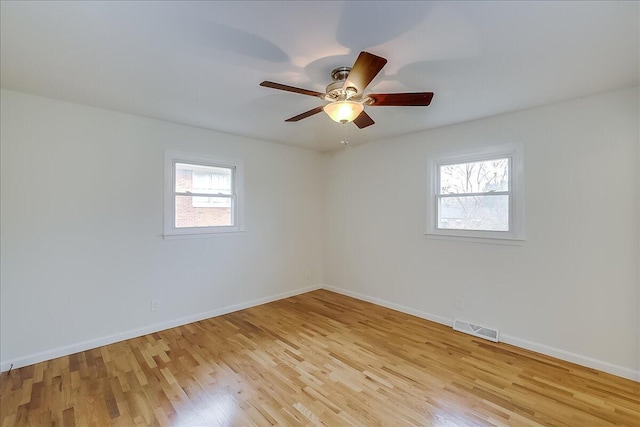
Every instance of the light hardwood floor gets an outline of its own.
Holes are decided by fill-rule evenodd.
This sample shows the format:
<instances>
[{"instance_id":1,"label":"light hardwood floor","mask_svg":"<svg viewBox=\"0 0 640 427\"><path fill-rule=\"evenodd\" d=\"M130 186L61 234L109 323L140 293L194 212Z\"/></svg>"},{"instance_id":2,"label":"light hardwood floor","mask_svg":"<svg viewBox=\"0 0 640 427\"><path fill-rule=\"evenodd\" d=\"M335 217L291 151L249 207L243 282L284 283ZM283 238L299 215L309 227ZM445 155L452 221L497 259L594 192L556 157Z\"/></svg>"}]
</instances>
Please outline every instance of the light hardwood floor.
<instances>
[{"instance_id":1,"label":"light hardwood floor","mask_svg":"<svg viewBox=\"0 0 640 427\"><path fill-rule=\"evenodd\" d=\"M170 425L174 426L267 425L391 425L458 426L477 425L560 425L579 426L640 425L640 383L627 380L504 344L496 344L456 332L444 326L324 290L321 290L68 356L3 373L0 379L0 426L97 426Z\"/></svg>"}]
</instances>

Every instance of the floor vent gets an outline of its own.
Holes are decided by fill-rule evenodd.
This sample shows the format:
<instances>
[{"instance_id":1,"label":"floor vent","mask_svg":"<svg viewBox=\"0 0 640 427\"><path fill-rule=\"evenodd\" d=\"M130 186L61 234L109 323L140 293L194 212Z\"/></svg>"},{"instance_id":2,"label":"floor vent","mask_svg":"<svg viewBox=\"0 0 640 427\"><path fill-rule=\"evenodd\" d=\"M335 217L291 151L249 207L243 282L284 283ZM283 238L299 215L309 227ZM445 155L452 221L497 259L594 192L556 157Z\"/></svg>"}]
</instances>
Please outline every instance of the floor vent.
<instances>
[{"instance_id":1,"label":"floor vent","mask_svg":"<svg viewBox=\"0 0 640 427\"><path fill-rule=\"evenodd\" d=\"M474 324L464 321L457 319L454 320L453 328L454 330L462 332L482 338L495 342L499 342L499 331L495 329L490 328Z\"/></svg>"}]
</instances>

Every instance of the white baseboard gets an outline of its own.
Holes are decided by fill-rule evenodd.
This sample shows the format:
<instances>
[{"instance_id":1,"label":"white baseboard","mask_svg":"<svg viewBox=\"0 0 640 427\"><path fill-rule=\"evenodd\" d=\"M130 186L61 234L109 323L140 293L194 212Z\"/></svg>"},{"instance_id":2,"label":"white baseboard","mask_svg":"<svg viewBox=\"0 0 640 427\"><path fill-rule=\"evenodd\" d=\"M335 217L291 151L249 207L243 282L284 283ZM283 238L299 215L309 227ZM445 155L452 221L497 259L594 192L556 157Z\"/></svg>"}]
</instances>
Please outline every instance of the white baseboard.
<instances>
[{"instance_id":1,"label":"white baseboard","mask_svg":"<svg viewBox=\"0 0 640 427\"><path fill-rule=\"evenodd\" d=\"M15 369L25 366L91 349L156 332L206 319L260 305L297 295L322 288L318 285L298 289L281 293L275 295L225 307L202 313L127 331L120 333L89 340L5 361L2 361L0 367L1 372L5 372L12 367Z\"/></svg>"},{"instance_id":2,"label":"white baseboard","mask_svg":"<svg viewBox=\"0 0 640 427\"><path fill-rule=\"evenodd\" d=\"M640 382L640 370L635 370L556 348L508 335L500 334L500 341L522 348L594 369L632 380ZM331 291L405 313L448 326L453 326L453 319L418 310L377 298L351 291L331 286L324 285L323 288Z\"/></svg>"},{"instance_id":3,"label":"white baseboard","mask_svg":"<svg viewBox=\"0 0 640 427\"><path fill-rule=\"evenodd\" d=\"M448 326L453 327L453 319L451 319L425 312L377 298L366 295L360 293L325 285L323 288L330 291L358 299L408 314Z\"/></svg>"},{"instance_id":4,"label":"white baseboard","mask_svg":"<svg viewBox=\"0 0 640 427\"><path fill-rule=\"evenodd\" d=\"M74 344L1 362L0 367L2 373L9 370L12 365L17 368L64 356L156 332L248 308L316 290L321 288L415 316L451 327L453 323L453 319L414 309L406 306L363 294L327 285L317 285L281 293L275 295L225 307L210 311L116 334ZM632 380L640 382L640 370L635 370L545 345L501 333L500 341L519 347L615 375Z\"/></svg>"},{"instance_id":5,"label":"white baseboard","mask_svg":"<svg viewBox=\"0 0 640 427\"><path fill-rule=\"evenodd\" d=\"M635 370L610 363L578 354L523 339L509 335L501 334L500 341L522 348L570 362L625 378L640 382L640 370Z\"/></svg>"}]
</instances>

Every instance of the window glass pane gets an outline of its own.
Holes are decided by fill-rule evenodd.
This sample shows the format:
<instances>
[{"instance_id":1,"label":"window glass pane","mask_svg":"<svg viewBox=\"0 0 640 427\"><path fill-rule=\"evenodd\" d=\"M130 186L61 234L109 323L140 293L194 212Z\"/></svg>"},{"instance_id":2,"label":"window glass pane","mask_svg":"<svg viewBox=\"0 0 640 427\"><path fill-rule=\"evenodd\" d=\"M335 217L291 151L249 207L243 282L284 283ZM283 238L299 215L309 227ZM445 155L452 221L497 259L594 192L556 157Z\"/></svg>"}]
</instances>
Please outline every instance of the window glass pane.
<instances>
[{"instance_id":1,"label":"window glass pane","mask_svg":"<svg viewBox=\"0 0 640 427\"><path fill-rule=\"evenodd\" d=\"M438 228L443 229L478 230L479 231L509 231L509 195L486 195L480 196L439 197L438 216Z\"/></svg>"},{"instance_id":2,"label":"window glass pane","mask_svg":"<svg viewBox=\"0 0 640 427\"><path fill-rule=\"evenodd\" d=\"M216 194L232 195L232 174L233 170L229 168L176 163L176 185L175 192L184 192L211 194Z\"/></svg>"},{"instance_id":3,"label":"window glass pane","mask_svg":"<svg viewBox=\"0 0 640 427\"><path fill-rule=\"evenodd\" d=\"M229 226L234 225L230 198L197 198L200 199L222 199L226 200L227 206L209 206L199 207L194 201L195 198L188 196L176 196L175 205L175 228L194 227Z\"/></svg>"},{"instance_id":4,"label":"window glass pane","mask_svg":"<svg viewBox=\"0 0 640 427\"><path fill-rule=\"evenodd\" d=\"M442 165L439 166L440 182L439 194L476 193L482 193L494 191L509 191L509 158L501 158L482 161L465 163Z\"/></svg>"}]
</instances>

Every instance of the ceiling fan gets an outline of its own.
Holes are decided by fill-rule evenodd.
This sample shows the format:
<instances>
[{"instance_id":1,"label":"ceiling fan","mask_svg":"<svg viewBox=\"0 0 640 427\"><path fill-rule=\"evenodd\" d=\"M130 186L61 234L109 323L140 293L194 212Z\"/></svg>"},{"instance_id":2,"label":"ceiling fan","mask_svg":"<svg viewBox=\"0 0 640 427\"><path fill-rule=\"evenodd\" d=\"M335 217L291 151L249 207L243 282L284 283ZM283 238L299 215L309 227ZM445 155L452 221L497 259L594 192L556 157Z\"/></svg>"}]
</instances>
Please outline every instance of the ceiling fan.
<instances>
[{"instance_id":1,"label":"ceiling fan","mask_svg":"<svg viewBox=\"0 0 640 427\"><path fill-rule=\"evenodd\" d=\"M354 122L360 129L365 128L375 123L371 117L364 111L365 106L429 106L433 97L433 92L396 93L376 94L363 94L369 84L387 63L387 59L363 51L359 55L352 67L338 67L331 72L332 82L327 87L325 93L304 89L268 81L263 81L260 86L317 97L330 103L315 108L285 120L287 122L295 122L324 111L336 122L343 123Z\"/></svg>"}]
</instances>

